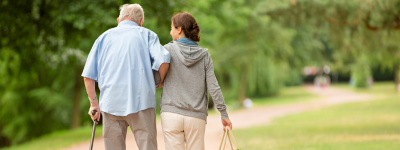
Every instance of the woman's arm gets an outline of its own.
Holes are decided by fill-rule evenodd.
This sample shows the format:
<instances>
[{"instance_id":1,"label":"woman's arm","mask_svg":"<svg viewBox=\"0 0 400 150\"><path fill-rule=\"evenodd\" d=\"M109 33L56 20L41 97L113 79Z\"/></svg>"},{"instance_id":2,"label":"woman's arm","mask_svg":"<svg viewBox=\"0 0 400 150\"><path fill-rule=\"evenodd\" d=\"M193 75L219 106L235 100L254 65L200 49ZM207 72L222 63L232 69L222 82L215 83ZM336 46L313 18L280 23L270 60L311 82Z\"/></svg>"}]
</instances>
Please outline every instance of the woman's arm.
<instances>
[{"instance_id":1,"label":"woman's arm","mask_svg":"<svg viewBox=\"0 0 400 150\"><path fill-rule=\"evenodd\" d=\"M163 63L160 67L158 71L160 76L160 82L156 87L156 88L160 88L164 86L164 81L166 76L169 69L169 63Z\"/></svg>"},{"instance_id":2,"label":"woman's arm","mask_svg":"<svg viewBox=\"0 0 400 150\"><path fill-rule=\"evenodd\" d=\"M225 130L225 126L230 126L231 130L232 128L232 123L230 122L223 96L219 85L214 73L214 70L211 57L209 53L206 57L205 61L206 71L206 80L207 88L213 100L214 104L218 110L221 114L222 123L224 127L224 131Z\"/></svg>"}]
</instances>

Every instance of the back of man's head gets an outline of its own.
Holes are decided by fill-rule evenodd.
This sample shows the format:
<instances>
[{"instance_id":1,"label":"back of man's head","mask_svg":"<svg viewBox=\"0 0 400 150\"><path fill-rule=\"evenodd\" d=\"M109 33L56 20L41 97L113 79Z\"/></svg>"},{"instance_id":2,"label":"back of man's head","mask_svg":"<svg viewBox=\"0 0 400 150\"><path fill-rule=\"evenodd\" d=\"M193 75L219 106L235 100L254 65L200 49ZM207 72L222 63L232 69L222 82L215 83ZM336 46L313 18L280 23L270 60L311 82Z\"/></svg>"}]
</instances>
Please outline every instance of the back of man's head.
<instances>
[{"instance_id":1,"label":"back of man's head","mask_svg":"<svg viewBox=\"0 0 400 150\"><path fill-rule=\"evenodd\" d=\"M140 22L144 17L144 12L142 7L138 4L125 4L121 6L120 9L119 21L123 21L124 19L128 19L133 21L139 24Z\"/></svg>"}]
</instances>

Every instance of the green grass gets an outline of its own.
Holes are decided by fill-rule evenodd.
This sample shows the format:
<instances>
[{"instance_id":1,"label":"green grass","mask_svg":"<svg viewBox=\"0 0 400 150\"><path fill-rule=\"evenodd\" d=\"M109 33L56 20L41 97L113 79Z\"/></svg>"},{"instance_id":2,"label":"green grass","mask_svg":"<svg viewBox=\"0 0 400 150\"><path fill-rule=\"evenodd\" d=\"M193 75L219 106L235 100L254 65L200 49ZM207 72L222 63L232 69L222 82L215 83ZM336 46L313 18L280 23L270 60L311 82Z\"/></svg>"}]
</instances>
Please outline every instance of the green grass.
<instances>
[{"instance_id":1,"label":"green grass","mask_svg":"<svg viewBox=\"0 0 400 150\"><path fill-rule=\"evenodd\" d=\"M314 95L308 92L306 88L303 86L297 86L293 87L289 87L282 89L280 93L276 96L272 97L254 98L252 98L255 107L256 106L275 105L291 104L294 103L307 102L312 101L317 99L319 97L316 95Z\"/></svg>"},{"instance_id":2,"label":"green grass","mask_svg":"<svg viewBox=\"0 0 400 150\"><path fill-rule=\"evenodd\" d=\"M354 91L355 92L364 93L381 94L395 93L395 86L394 82L376 82L372 87L364 88L354 88L352 87L347 83L332 84L331 86L333 87L345 89Z\"/></svg>"},{"instance_id":3,"label":"green grass","mask_svg":"<svg viewBox=\"0 0 400 150\"><path fill-rule=\"evenodd\" d=\"M15 146L1 149L2 150L52 150L64 148L80 142L89 141L91 140L92 127L84 127L74 130L58 131L41 137L20 145ZM102 136L102 128L103 127L99 126L96 129L96 137L101 136ZM88 147L89 149L89 144Z\"/></svg>"},{"instance_id":4,"label":"green grass","mask_svg":"<svg viewBox=\"0 0 400 150\"><path fill-rule=\"evenodd\" d=\"M255 127L248 129L235 130L234 134L240 147L247 150L389 150L400 149L400 99L400 95L394 92L394 85L389 83L376 83L373 88L361 90L357 90L357 92L371 93L378 95L385 95L384 97L380 96L373 101L353 103L330 107L318 110L291 115L274 120L270 125Z\"/></svg>"}]
</instances>

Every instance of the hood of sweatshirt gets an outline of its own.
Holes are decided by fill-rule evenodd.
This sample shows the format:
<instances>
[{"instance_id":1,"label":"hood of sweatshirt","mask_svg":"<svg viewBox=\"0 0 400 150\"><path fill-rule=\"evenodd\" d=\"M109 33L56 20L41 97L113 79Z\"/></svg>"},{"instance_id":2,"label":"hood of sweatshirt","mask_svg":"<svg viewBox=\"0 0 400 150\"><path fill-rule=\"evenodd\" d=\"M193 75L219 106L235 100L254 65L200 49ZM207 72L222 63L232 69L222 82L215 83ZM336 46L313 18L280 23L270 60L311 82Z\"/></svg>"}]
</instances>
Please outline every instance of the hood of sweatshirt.
<instances>
[{"instance_id":1,"label":"hood of sweatshirt","mask_svg":"<svg viewBox=\"0 0 400 150\"><path fill-rule=\"evenodd\" d=\"M195 64L205 56L207 55L207 53L208 49L202 48L201 46L195 45L188 45L178 42L173 41L172 45L176 51L179 59L185 66L190 66Z\"/></svg>"}]
</instances>

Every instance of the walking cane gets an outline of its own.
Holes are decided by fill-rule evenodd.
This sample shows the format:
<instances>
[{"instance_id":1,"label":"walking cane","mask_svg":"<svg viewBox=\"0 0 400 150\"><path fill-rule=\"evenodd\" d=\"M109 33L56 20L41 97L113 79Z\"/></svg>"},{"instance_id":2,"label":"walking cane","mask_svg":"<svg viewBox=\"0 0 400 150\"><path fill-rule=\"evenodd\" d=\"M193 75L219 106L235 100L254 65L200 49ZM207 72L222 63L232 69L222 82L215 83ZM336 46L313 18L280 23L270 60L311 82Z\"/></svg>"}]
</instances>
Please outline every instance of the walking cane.
<instances>
[{"instance_id":1,"label":"walking cane","mask_svg":"<svg viewBox=\"0 0 400 150\"><path fill-rule=\"evenodd\" d=\"M93 142L95 134L96 127L97 121L97 119L95 119L93 124L93 128L92 133L90 146L89 150L92 150L93 146ZM92 116L94 116L96 114L96 110L93 110L92 112Z\"/></svg>"}]
</instances>

